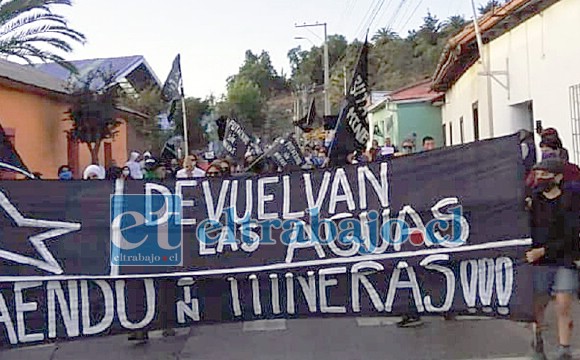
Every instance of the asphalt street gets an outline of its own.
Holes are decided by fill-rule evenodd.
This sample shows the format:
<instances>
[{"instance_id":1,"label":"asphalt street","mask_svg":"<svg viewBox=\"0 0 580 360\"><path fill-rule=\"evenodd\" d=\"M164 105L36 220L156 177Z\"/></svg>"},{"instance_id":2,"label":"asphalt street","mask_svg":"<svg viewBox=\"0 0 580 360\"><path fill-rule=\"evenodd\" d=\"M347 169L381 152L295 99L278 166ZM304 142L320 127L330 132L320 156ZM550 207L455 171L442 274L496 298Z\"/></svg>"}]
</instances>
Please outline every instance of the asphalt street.
<instances>
[{"instance_id":1,"label":"asphalt street","mask_svg":"<svg viewBox=\"0 0 580 360\"><path fill-rule=\"evenodd\" d=\"M465 318L461 317L454 321L447 321L438 317L425 318L425 324L417 328L400 329L395 326L396 318L363 318L279 320L200 326L190 329L178 329L176 337L163 338L160 332L153 332L148 344L138 345L128 342L126 336L103 337L11 350L0 352L0 360L30 359L39 360L117 360L141 359L146 360L340 360L471 360L490 359L513 360L527 359L530 347L531 331L527 325L503 320ZM546 336L549 357L555 348L554 317L552 307L547 318L549 329ZM580 360L580 332L574 335L575 356ZM575 312L576 323L580 322L580 306L576 305Z\"/></svg>"}]
</instances>

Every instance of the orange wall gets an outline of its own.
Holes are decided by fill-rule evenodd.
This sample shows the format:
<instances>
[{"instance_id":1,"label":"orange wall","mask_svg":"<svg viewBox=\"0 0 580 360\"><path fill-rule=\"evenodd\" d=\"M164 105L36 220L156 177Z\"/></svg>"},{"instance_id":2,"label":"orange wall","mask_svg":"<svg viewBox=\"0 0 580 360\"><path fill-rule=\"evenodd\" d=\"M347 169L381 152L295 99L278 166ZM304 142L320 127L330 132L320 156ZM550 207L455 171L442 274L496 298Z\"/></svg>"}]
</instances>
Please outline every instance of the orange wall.
<instances>
[{"instance_id":1,"label":"orange wall","mask_svg":"<svg viewBox=\"0 0 580 360\"><path fill-rule=\"evenodd\" d=\"M31 172L41 172L44 178L55 178L58 167L67 162L67 146L65 130L68 126L64 120L65 112L68 108L66 104L38 95L26 93L0 86L0 123L5 128L11 128L15 130L15 146L24 163Z\"/></svg>"},{"instance_id":2,"label":"orange wall","mask_svg":"<svg viewBox=\"0 0 580 360\"><path fill-rule=\"evenodd\" d=\"M46 96L25 92L0 85L0 124L5 128L15 129L15 147L22 159L31 172L40 172L45 180L57 178L57 171L60 166L68 163L66 130L70 128L70 121L63 121L66 117L65 112L69 109L69 105L63 101L54 100ZM119 132L113 141L112 152L113 157L119 165L125 163L127 159L127 132L125 122L118 128ZM80 173L74 175L81 176L84 168L90 164L90 152L85 144L79 144L79 157ZM104 146L101 145L99 157L100 163L104 165Z\"/></svg>"}]
</instances>

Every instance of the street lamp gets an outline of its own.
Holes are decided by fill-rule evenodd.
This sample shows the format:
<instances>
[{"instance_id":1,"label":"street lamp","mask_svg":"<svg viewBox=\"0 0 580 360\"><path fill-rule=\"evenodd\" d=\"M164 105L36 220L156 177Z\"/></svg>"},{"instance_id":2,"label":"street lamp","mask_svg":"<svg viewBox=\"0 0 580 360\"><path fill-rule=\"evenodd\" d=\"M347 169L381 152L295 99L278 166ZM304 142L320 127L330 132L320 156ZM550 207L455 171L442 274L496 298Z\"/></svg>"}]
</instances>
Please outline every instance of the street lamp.
<instances>
[{"instance_id":1,"label":"street lamp","mask_svg":"<svg viewBox=\"0 0 580 360\"><path fill-rule=\"evenodd\" d=\"M294 37L295 40L306 40L310 42L315 48L316 46L316 45L313 41L306 37Z\"/></svg>"}]
</instances>

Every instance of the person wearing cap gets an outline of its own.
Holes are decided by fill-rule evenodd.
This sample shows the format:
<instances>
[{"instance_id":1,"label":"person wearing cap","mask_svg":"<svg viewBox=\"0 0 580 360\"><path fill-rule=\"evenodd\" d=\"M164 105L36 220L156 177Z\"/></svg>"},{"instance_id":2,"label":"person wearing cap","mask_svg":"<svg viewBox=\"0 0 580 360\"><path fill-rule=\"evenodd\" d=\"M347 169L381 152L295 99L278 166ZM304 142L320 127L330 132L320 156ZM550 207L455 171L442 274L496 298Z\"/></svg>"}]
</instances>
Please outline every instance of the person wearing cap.
<instances>
[{"instance_id":1,"label":"person wearing cap","mask_svg":"<svg viewBox=\"0 0 580 360\"><path fill-rule=\"evenodd\" d=\"M575 164L571 163L564 159L568 155L562 155L565 150L562 146L560 139L553 132L549 132L544 136L545 132L554 129L548 129L544 131L542 140L541 140L540 145L542 160L553 158L562 160L564 165L563 178L563 187L574 192L580 192L580 168ZM526 193L529 198L534 189L536 189L536 184L535 171L530 171L526 178Z\"/></svg>"},{"instance_id":2,"label":"person wearing cap","mask_svg":"<svg viewBox=\"0 0 580 360\"><path fill-rule=\"evenodd\" d=\"M559 150L558 153L559 156L563 161L568 162L569 160L568 150L562 146L562 142L556 129L554 128L547 128L541 132L542 141L552 142L558 145Z\"/></svg>"},{"instance_id":3,"label":"person wearing cap","mask_svg":"<svg viewBox=\"0 0 580 360\"><path fill-rule=\"evenodd\" d=\"M571 306L579 287L578 273L574 263L580 256L580 245L578 239L580 228L580 195L576 192L566 191L562 186L564 175L565 164L560 158L546 158L532 168L536 177L536 192L534 192L530 206L530 221L532 237L532 247L526 254L527 262L534 265L533 279L534 287L534 299L536 330L533 343L534 359L546 359L543 343L541 328L544 318L545 309L551 298L555 297L557 316L557 322L559 346L557 360L571 359L570 343L572 332Z\"/></svg>"}]
</instances>

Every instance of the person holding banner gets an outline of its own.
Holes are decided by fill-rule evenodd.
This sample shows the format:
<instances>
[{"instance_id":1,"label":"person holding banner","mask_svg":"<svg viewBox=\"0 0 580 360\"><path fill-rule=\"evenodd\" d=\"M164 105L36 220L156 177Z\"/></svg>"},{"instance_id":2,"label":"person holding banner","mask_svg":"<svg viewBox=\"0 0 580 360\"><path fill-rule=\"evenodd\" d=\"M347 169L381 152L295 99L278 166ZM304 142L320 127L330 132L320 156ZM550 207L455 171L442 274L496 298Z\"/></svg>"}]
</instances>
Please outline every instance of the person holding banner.
<instances>
[{"instance_id":1,"label":"person holding banner","mask_svg":"<svg viewBox=\"0 0 580 360\"><path fill-rule=\"evenodd\" d=\"M531 249L526 254L526 260L535 266L534 270L535 316L535 327L533 347L534 359L543 360L547 359L544 350L541 326L544 320L545 309L551 298L555 298L556 305L559 346L557 359L562 360L571 359L570 343L573 326L571 314L571 307L579 287L578 272L574 263L580 256L580 245L578 239L580 228L579 220L580 210L580 195L576 192L568 191L562 187L565 165L560 158L547 158L534 166L537 190L533 194L530 206L530 220L533 244Z\"/></svg>"}]
</instances>

